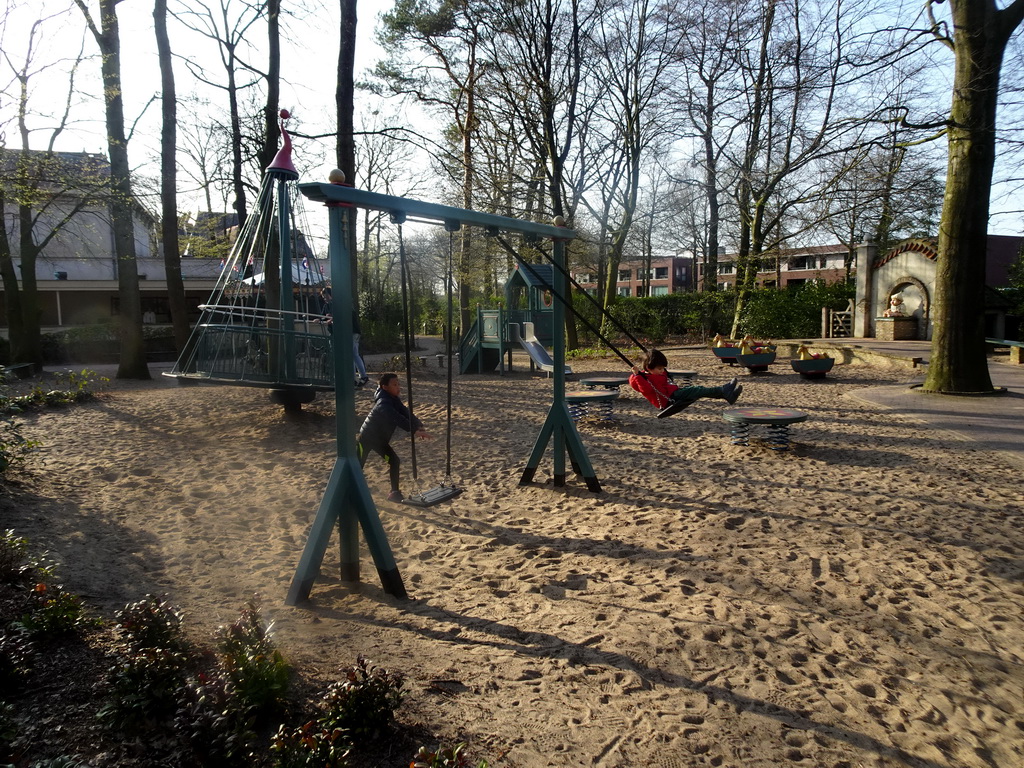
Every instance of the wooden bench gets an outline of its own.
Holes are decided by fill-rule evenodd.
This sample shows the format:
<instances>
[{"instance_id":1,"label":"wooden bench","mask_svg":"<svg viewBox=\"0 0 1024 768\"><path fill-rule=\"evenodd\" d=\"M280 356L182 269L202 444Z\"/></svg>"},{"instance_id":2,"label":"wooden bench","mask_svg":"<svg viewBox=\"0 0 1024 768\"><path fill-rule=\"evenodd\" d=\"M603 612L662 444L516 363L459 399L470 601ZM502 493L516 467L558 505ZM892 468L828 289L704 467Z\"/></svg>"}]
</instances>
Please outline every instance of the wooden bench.
<instances>
[{"instance_id":1,"label":"wooden bench","mask_svg":"<svg viewBox=\"0 0 1024 768\"><path fill-rule=\"evenodd\" d=\"M1012 364L1024 364L1024 342L1013 340L986 338L985 343L997 346L1004 346L1009 347L1010 356L1009 359Z\"/></svg>"}]
</instances>

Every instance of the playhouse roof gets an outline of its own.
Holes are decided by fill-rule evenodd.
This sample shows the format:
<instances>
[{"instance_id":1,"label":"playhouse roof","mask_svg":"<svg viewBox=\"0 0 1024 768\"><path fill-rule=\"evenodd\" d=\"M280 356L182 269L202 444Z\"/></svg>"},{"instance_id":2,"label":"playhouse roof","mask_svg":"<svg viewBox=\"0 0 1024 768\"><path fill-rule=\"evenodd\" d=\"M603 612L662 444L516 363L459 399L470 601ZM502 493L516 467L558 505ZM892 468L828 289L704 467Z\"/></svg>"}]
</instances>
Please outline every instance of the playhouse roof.
<instances>
[{"instance_id":1,"label":"playhouse roof","mask_svg":"<svg viewBox=\"0 0 1024 768\"><path fill-rule=\"evenodd\" d=\"M550 264L530 264L528 269L524 268L522 264L518 263L509 280L510 286L516 281L522 281L527 287L545 290L554 285L553 275L553 266Z\"/></svg>"}]
</instances>

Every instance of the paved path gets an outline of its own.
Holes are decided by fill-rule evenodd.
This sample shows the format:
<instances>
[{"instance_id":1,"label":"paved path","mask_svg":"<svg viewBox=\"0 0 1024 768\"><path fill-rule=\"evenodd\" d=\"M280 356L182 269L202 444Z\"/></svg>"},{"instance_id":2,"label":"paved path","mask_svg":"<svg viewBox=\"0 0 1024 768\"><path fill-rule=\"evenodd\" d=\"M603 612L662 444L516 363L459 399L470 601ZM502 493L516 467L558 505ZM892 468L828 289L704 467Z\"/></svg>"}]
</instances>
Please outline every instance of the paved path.
<instances>
[{"instance_id":1,"label":"paved path","mask_svg":"<svg viewBox=\"0 0 1024 768\"><path fill-rule=\"evenodd\" d=\"M1006 388L1006 394L999 396L952 396L923 393L919 388L927 369L920 365L908 385L883 386L858 390L851 395L856 398L906 414L934 429L952 433L959 438L970 440L982 448L1001 452L1012 462L1024 469L1024 365L1011 365L1005 356L989 357L989 370L993 385ZM886 342L869 339L833 340L828 341L838 347L850 346L909 360L920 357L925 366L930 356L930 342L918 341Z\"/></svg>"}]
</instances>

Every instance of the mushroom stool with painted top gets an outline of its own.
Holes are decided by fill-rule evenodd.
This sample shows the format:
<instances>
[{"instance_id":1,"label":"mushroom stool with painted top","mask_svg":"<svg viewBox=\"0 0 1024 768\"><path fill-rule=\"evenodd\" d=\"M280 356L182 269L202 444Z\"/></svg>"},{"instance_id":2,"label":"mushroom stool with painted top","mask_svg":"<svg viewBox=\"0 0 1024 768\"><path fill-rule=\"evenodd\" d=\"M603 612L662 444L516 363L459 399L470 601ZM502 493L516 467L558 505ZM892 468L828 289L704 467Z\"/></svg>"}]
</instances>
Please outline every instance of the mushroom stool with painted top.
<instances>
[{"instance_id":1,"label":"mushroom stool with painted top","mask_svg":"<svg viewBox=\"0 0 1024 768\"><path fill-rule=\"evenodd\" d=\"M619 391L615 390L587 390L569 391L565 392L565 398L570 415L575 422L592 417L604 421L613 420L612 402L619 397Z\"/></svg>"},{"instance_id":2,"label":"mushroom stool with painted top","mask_svg":"<svg viewBox=\"0 0 1024 768\"><path fill-rule=\"evenodd\" d=\"M580 380L580 384L593 390L601 390L618 392L619 388L629 382L628 376L601 376L597 377L589 377Z\"/></svg>"},{"instance_id":3,"label":"mushroom stool with painted top","mask_svg":"<svg viewBox=\"0 0 1024 768\"><path fill-rule=\"evenodd\" d=\"M732 445L749 445L749 431L754 424L767 426L768 434L766 441L772 450L784 451L789 449L789 425L804 421L808 418L808 414L794 409L773 407L750 407L744 408L728 409L722 412L722 418L731 424Z\"/></svg>"}]
</instances>

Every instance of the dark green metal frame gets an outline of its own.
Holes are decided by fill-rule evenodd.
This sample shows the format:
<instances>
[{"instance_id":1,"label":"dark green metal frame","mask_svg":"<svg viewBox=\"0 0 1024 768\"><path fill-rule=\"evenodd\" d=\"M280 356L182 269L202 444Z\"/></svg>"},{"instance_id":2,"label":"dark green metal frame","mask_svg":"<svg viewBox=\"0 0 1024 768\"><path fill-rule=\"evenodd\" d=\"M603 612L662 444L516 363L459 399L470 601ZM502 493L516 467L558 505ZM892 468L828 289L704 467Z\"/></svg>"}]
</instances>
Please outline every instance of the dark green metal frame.
<instances>
[{"instance_id":1,"label":"dark green metal frame","mask_svg":"<svg viewBox=\"0 0 1024 768\"><path fill-rule=\"evenodd\" d=\"M408 597L357 456L352 350L349 344L337 344L334 353L337 424L337 457L329 483L315 518L286 600L289 605L307 599L320 570L333 526L337 523L340 539L342 581L359 581L358 530L362 529L385 592L401 599ZM382 211L452 226L456 224L478 226L494 234L505 230L552 239L555 261L565 267L565 242L576 236L570 229L360 190L340 184L308 183L299 185L300 191L311 200L325 203L329 208L331 277L334 290L334 333L341 339L352 337L352 309L348 291L341 288L352 284L351 264L346 235L347 217L353 207ZM553 349L554 368L552 404L519 484L531 483L549 442L553 442L553 482L557 487L566 484L565 457L567 451L573 470L582 477L591 491L600 492L601 488L565 401L564 355L564 333L555 333ZM554 302L553 328L563 328L565 317L562 302ZM567 282L561 269L555 276L554 290L567 297Z\"/></svg>"}]
</instances>

